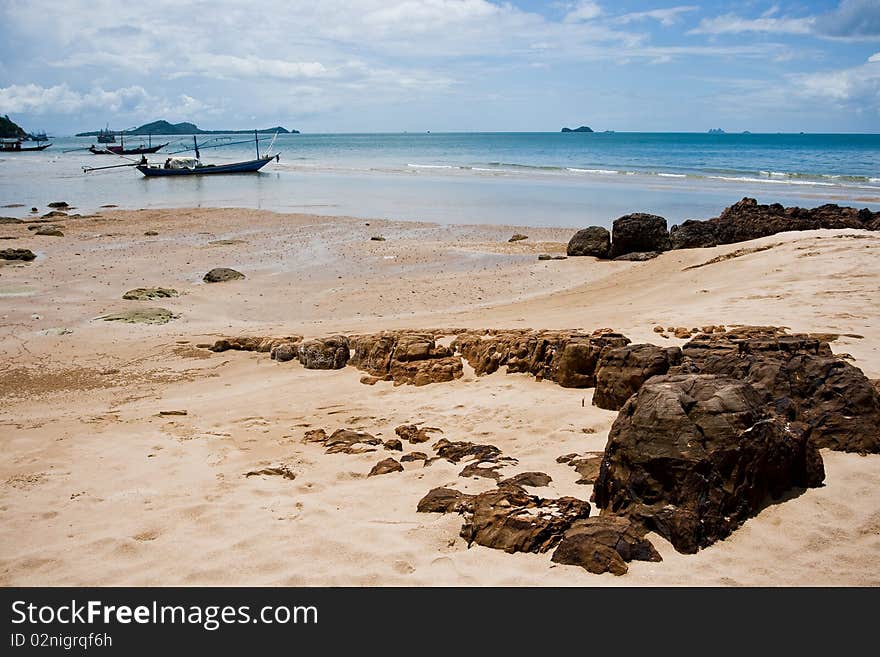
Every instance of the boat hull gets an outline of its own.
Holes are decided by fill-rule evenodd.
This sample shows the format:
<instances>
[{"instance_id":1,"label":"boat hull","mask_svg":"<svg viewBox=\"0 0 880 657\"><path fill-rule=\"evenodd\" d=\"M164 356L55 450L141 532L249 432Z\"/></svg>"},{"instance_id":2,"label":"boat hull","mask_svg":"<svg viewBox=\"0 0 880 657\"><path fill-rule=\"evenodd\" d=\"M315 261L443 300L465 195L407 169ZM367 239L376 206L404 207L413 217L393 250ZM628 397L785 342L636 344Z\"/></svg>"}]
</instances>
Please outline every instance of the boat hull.
<instances>
[{"instance_id":1,"label":"boat hull","mask_svg":"<svg viewBox=\"0 0 880 657\"><path fill-rule=\"evenodd\" d=\"M112 146L100 149L93 146L89 147L89 151L96 155L131 155L154 154L169 144L165 143L154 147L146 147L130 149L126 149L120 146Z\"/></svg>"},{"instance_id":2,"label":"boat hull","mask_svg":"<svg viewBox=\"0 0 880 657\"><path fill-rule=\"evenodd\" d=\"M225 174L257 172L275 157L264 157L256 160L220 165L207 165L194 168L166 169L161 167L140 165L136 167L142 174L148 177L179 176L192 176Z\"/></svg>"},{"instance_id":3,"label":"boat hull","mask_svg":"<svg viewBox=\"0 0 880 657\"><path fill-rule=\"evenodd\" d=\"M48 143L37 146L31 147L25 147L19 146L15 148L5 148L7 147L0 148L0 152L6 153L13 152L26 152L41 151L46 149L52 145L51 143Z\"/></svg>"}]
</instances>

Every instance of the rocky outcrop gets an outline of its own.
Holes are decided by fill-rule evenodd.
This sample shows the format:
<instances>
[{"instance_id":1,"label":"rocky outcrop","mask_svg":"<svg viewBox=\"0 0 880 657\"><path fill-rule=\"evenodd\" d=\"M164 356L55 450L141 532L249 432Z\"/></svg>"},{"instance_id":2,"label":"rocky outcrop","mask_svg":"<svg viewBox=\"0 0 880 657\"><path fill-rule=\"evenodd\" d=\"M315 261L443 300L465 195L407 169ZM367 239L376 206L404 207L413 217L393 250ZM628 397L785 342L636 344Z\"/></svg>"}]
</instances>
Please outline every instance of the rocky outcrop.
<instances>
[{"instance_id":1,"label":"rocky outcrop","mask_svg":"<svg viewBox=\"0 0 880 657\"><path fill-rule=\"evenodd\" d=\"M810 440L818 446L843 451L880 454L880 395L861 370L833 355L828 343L809 335L798 334L788 335L773 327L746 327L721 334L699 335L682 347L684 359L678 371L706 373L731 377L750 383L760 394L765 405L790 420L804 421L811 427Z\"/></svg>"},{"instance_id":2,"label":"rocky outcrop","mask_svg":"<svg viewBox=\"0 0 880 657\"><path fill-rule=\"evenodd\" d=\"M245 278L244 274L233 269L227 268L214 268L204 275L203 280L208 283L226 282Z\"/></svg>"},{"instance_id":3,"label":"rocky outcrop","mask_svg":"<svg viewBox=\"0 0 880 657\"><path fill-rule=\"evenodd\" d=\"M613 258L631 253L656 252L666 251L670 249L670 242L666 219L656 215L641 213L634 213L618 218L613 222L611 251L609 255Z\"/></svg>"},{"instance_id":4,"label":"rocky outcrop","mask_svg":"<svg viewBox=\"0 0 880 657\"><path fill-rule=\"evenodd\" d=\"M376 446L382 445L382 440L367 433L346 429L339 429L329 436L324 438L323 443L326 449L324 453L331 454L339 453L354 454L376 451ZM315 438L319 437L315 434Z\"/></svg>"},{"instance_id":5,"label":"rocky outcrop","mask_svg":"<svg viewBox=\"0 0 880 657\"><path fill-rule=\"evenodd\" d=\"M341 369L348 363L350 355L350 347L348 337L337 335L324 338L309 340L298 344L297 355L300 362L306 369Z\"/></svg>"},{"instance_id":6,"label":"rocky outcrop","mask_svg":"<svg viewBox=\"0 0 880 657\"><path fill-rule=\"evenodd\" d=\"M479 444L463 441L450 441L446 439L439 439L432 447L439 457L447 460L453 463L457 463L468 457L474 460L482 462L496 462L501 456L501 451L493 445Z\"/></svg>"},{"instance_id":7,"label":"rocky outcrop","mask_svg":"<svg viewBox=\"0 0 880 657\"><path fill-rule=\"evenodd\" d=\"M414 424L409 424L405 425L401 425L395 428L395 434L402 439L414 444L422 443L431 440L432 436L429 434L436 433L444 433L441 429L433 427L420 427Z\"/></svg>"},{"instance_id":8,"label":"rocky outcrop","mask_svg":"<svg viewBox=\"0 0 880 657\"><path fill-rule=\"evenodd\" d=\"M637 344L604 350L598 364L596 372L596 384L592 404L607 410L619 410L623 405L639 388L650 377L667 373L670 367L679 363L681 359L681 350L677 347L664 348L648 344Z\"/></svg>"},{"instance_id":9,"label":"rocky outcrop","mask_svg":"<svg viewBox=\"0 0 880 657\"><path fill-rule=\"evenodd\" d=\"M225 338L216 341L209 349L215 352L221 352L229 350L246 351L251 351L261 353L269 353L276 347L283 344L297 343L302 340L302 336L271 337L263 336L237 336L239 337Z\"/></svg>"},{"instance_id":10,"label":"rocky outcrop","mask_svg":"<svg viewBox=\"0 0 880 657\"><path fill-rule=\"evenodd\" d=\"M762 205L752 198L747 197L726 209L717 217L704 221L686 221L672 228L671 235L672 249L705 247L746 241L787 231L851 228L876 230L875 224L880 220L880 214L869 210L828 204L814 208L784 207L780 204Z\"/></svg>"},{"instance_id":11,"label":"rocky outcrop","mask_svg":"<svg viewBox=\"0 0 880 657\"><path fill-rule=\"evenodd\" d=\"M567 244L567 256L591 256L604 259L609 257L611 245L611 236L609 232L606 228L597 226L592 226L577 231Z\"/></svg>"},{"instance_id":12,"label":"rocky outcrop","mask_svg":"<svg viewBox=\"0 0 880 657\"><path fill-rule=\"evenodd\" d=\"M51 236L62 237L65 235L58 226L51 225L47 226L38 227L34 232L35 235L40 236Z\"/></svg>"},{"instance_id":13,"label":"rocky outcrop","mask_svg":"<svg viewBox=\"0 0 880 657\"><path fill-rule=\"evenodd\" d=\"M417 506L417 511L425 513L461 513L473 510L473 495L468 495L454 489L443 487L439 487L431 490L420 500Z\"/></svg>"},{"instance_id":14,"label":"rocky outcrop","mask_svg":"<svg viewBox=\"0 0 880 657\"><path fill-rule=\"evenodd\" d=\"M573 467L580 477L574 484L587 485L593 485L598 477L604 452L588 452L582 456L575 453L561 456L556 459L556 463L564 463Z\"/></svg>"},{"instance_id":15,"label":"rocky outcrop","mask_svg":"<svg viewBox=\"0 0 880 657\"><path fill-rule=\"evenodd\" d=\"M408 384L419 386L439 382L451 381L461 377L463 373L461 359L445 346L437 345L434 333L402 332L388 332L352 337L353 354L350 362L356 367L376 377L393 381L395 385Z\"/></svg>"},{"instance_id":16,"label":"rocky outcrop","mask_svg":"<svg viewBox=\"0 0 880 657\"><path fill-rule=\"evenodd\" d=\"M0 259L10 260L33 261L36 257L36 255L28 249L8 248L10 249L0 249Z\"/></svg>"},{"instance_id":17,"label":"rocky outcrop","mask_svg":"<svg viewBox=\"0 0 880 657\"><path fill-rule=\"evenodd\" d=\"M270 352L270 358L279 362L288 362L297 358L298 356L298 348L299 344L295 342L285 342L275 345Z\"/></svg>"},{"instance_id":18,"label":"rocky outcrop","mask_svg":"<svg viewBox=\"0 0 880 657\"><path fill-rule=\"evenodd\" d=\"M181 316L165 308L152 307L109 314L96 318L104 321L117 322L133 324L143 324L158 325L165 324Z\"/></svg>"},{"instance_id":19,"label":"rocky outcrop","mask_svg":"<svg viewBox=\"0 0 880 657\"><path fill-rule=\"evenodd\" d=\"M592 573L598 574L609 572L618 576L626 573L628 569L627 562L636 560L658 562L663 559L645 536L647 529L625 517L606 515L576 521L567 532L552 556L551 560L556 563L580 566Z\"/></svg>"},{"instance_id":20,"label":"rocky outcrop","mask_svg":"<svg viewBox=\"0 0 880 657\"><path fill-rule=\"evenodd\" d=\"M501 487L506 486L516 486L521 487L525 486L532 487L546 487L552 482L552 478L545 473L530 471L521 473L500 481L498 485Z\"/></svg>"},{"instance_id":21,"label":"rocky outcrop","mask_svg":"<svg viewBox=\"0 0 880 657\"><path fill-rule=\"evenodd\" d=\"M809 436L809 426L788 421L767 410L759 393L750 384L726 377L692 374L659 376L648 381L625 403L611 429L594 493L596 505L606 513L625 515L667 538L679 552L691 553L729 535L748 518L757 514L770 500L801 488L819 486L824 478L823 462Z\"/></svg>"},{"instance_id":22,"label":"rocky outcrop","mask_svg":"<svg viewBox=\"0 0 880 657\"><path fill-rule=\"evenodd\" d=\"M622 261L641 262L653 259L660 255L660 251L650 251L646 252L637 252L627 253L613 258L614 261Z\"/></svg>"},{"instance_id":23,"label":"rocky outcrop","mask_svg":"<svg viewBox=\"0 0 880 657\"><path fill-rule=\"evenodd\" d=\"M550 379L565 387L589 387L594 384L595 367L603 349L628 344L630 339L609 330L602 330L589 334L554 331L513 330L490 333L470 332L459 334L452 344L453 348L460 351L477 375L490 374L506 365L508 373L529 373L540 379Z\"/></svg>"},{"instance_id":24,"label":"rocky outcrop","mask_svg":"<svg viewBox=\"0 0 880 657\"><path fill-rule=\"evenodd\" d=\"M128 300L150 300L162 298L170 298L180 296L176 289L157 287L151 288L138 288L128 291L123 294L122 298Z\"/></svg>"}]
</instances>

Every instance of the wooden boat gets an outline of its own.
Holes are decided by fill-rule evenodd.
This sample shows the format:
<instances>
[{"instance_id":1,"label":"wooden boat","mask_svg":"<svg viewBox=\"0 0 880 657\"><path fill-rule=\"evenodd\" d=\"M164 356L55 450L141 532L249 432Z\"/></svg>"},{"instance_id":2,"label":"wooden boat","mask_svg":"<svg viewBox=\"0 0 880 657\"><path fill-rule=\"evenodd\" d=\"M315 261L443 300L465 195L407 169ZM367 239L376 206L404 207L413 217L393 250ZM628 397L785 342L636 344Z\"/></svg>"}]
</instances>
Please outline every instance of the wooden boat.
<instances>
[{"instance_id":1,"label":"wooden boat","mask_svg":"<svg viewBox=\"0 0 880 657\"><path fill-rule=\"evenodd\" d=\"M96 155L132 155L153 154L168 145L168 142L157 146L146 146L142 144L140 147L126 149L124 145L115 146L97 147L93 145L89 147L89 151Z\"/></svg>"},{"instance_id":2,"label":"wooden boat","mask_svg":"<svg viewBox=\"0 0 880 657\"><path fill-rule=\"evenodd\" d=\"M256 172L274 159L278 161L279 155L265 155L254 160L225 164L204 164L196 158L169 158L164 165L150 164L139 164L135 167L144 175L148 177L201 175L243 173Z\"/></svg>"},{"instance_id":3,"label":"wooden boat","mask_svg":"<svg viewBox=\"0 0 880 657\"><path fill-rule=\"evenodd\" d=\"M101 130L98 135L97 138L98 143L116 143L115 134L109 130L109 124L106 128Z\"/></svg>"},{"instance_id":4,"label":"wooden boat","mask_svg":"<svg viewBox=\"0 0 880 657\"><path fill-rule=\"evenodd\" d=\"M37 142L45 142L49 140L49 139L45 131L40 131L29 135L31 140Z\"/></svg>"},{"instance_id":5,"label":"wooden boat","mask_svg":"<svg viewBox=\"0 0 880 657\"><path fill-rule=\"evenodd\" d=\"M34 146L22 146L23 143L21 139L2 139L0 142L0 152L17 152L40 151L44 150L52 145L51 143L47 143Z\"/></svg>"}]
</instances>

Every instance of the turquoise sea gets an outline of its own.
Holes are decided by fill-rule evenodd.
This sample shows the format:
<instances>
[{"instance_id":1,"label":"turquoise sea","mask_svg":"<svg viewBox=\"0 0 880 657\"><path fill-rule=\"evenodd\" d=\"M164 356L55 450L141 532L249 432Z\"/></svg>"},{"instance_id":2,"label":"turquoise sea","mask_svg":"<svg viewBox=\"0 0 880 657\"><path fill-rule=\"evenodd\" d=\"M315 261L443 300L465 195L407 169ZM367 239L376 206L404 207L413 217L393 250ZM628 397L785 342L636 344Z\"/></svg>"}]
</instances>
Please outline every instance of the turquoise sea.
<instances>
[{"instance_id":1,"label":"turquoise sea","mask_svg":"<svg viewBox=\"0 0 880 657\"><path fill-rule=\"evenodd\" d=\"M125 163L118 157L92 155L82 149L94 141L90 138L52 138L53 147L39 153L0 154L0 205L20 203L28 207L0 209L2 215L23 215L32 205L42 208L50 201L64 200L87 212L109 203L128 208L165 207L244 207L331 215L467 223L578 226L596 223L607 225L616 217L636 210L662 214L673 224L687 218L709 218L746 195L761 201L807 206L833 202L880 210L880 135L631 133L407 133L401 134L303 134L279 136L272 149L282 155L259 174L147 180L131 167L82 174L81 167ZM200 135L202 161L215 164L253 158L254 142L242 135ZM150 160L164 161L166 153L190 147L193 138L152 136L153 142L173 142ZM126 145L138 144L141 138L127 138Z\"/></svg>"}]
</instances>

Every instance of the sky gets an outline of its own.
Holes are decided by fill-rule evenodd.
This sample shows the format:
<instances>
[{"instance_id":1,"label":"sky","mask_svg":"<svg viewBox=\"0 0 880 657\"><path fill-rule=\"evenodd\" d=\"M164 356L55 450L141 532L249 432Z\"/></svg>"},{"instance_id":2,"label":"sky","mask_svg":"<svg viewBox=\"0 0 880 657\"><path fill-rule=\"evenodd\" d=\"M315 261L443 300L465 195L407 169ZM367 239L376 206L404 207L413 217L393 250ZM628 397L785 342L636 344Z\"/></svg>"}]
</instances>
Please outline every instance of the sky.
<instances>
[{"instance_id":1,"label":"sky","mask_svg":"<svg viewBox=\"0 0 880 657\"><path fill-rule=\"evenodd\" d=\"M248 129L280 125L305 132L494 131L557 131L563 126L588 125L596 130L658 131L847 132L880 132L880 0L830 0L709 2L648 0L509 0L264 0L256 4L237 0L124 2L120 0L0 0L0 111L28 129L66 135L109 125L118 130L158 119L193 122L205 129Z\"/></svg>"}]
</instances>

